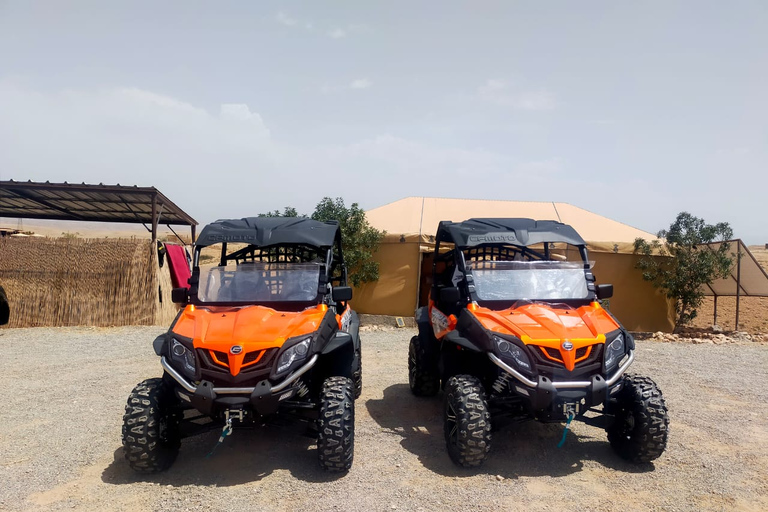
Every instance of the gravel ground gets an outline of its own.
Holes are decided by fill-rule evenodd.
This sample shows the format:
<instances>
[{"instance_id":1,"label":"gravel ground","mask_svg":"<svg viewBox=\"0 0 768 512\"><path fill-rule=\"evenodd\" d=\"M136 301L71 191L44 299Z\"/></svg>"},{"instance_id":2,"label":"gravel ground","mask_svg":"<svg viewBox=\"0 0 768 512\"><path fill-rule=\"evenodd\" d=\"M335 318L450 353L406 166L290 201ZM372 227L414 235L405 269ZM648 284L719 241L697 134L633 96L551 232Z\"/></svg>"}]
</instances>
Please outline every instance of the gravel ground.
<instances>
[{"instance_id":1,"label":"gravel ground","mask_svg":"<svg viewBox=\"0 0 768 512\"><path fill-rule=\"evenodd\" d=\"M328 475L318 468L313 440L301 435L301 429L269 428L234 432L210 459L205 458L219 435L213 432L184 441L177 463L164 474L146 477L133 474L121 456L120 427L125 400L136 382L161 374L150 343L163 328L138 327L106 329L59 328L3 329L0 334L4 354L0 371L0 483L0 510L303 510L510 510L727 510L768 511L768 345L759 344L700 345L639 340L634 372L652 376L663 390L671 415L670 443L665 454L653 464L633 466L616 457L609 448L602 430L576 423L563 449L556 448L563 426L528 423L494 433L491 457L480 470L460 470L449 461L442 438L440 399L412 397L407 386L407 346L412 329L364 332L364 392L357 404L355 464L347 475Z\"/></svg>"}]
</instances>

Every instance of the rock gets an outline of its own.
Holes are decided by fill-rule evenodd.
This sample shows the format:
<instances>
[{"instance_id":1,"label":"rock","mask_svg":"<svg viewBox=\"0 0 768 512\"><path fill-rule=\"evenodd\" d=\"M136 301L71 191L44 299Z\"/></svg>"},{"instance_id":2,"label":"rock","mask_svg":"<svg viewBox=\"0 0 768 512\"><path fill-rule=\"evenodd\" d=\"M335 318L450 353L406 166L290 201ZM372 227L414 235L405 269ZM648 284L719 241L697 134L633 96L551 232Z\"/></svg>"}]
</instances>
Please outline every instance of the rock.
<instances>
[{"instance_id":1,"label":"rock","mask_svg":"<svg viewBox=\"0 0 768 512\"><path fill-rule=\"evenodd\" d=\"M500 475L496 475L496 480L499 481L503 481L504 479L504 477Z\"/></svg>"}]
</instances>

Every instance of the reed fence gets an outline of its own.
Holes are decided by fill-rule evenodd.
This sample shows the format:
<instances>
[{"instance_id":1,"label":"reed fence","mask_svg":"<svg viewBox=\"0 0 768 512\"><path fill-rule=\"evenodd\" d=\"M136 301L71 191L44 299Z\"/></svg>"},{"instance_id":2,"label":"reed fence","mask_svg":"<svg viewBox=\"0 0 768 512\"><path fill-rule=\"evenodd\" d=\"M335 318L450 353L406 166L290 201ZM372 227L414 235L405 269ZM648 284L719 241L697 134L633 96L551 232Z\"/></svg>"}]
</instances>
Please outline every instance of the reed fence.
<instances>
[{"instance_id":1,"label":"reed fence","mask_svg":"<svg viewBox=\"0 0 768 512\"><path fill-rule=\"evenodd\" d=\"M11 308L9 327L78 326L167 325L176 313L176 308L171 302L171 282L167 264L162 269L158 267L157 253L149 240L114 239L15 238L0 238L0 283L6 290Z\"/></svg>"}]
</instances>

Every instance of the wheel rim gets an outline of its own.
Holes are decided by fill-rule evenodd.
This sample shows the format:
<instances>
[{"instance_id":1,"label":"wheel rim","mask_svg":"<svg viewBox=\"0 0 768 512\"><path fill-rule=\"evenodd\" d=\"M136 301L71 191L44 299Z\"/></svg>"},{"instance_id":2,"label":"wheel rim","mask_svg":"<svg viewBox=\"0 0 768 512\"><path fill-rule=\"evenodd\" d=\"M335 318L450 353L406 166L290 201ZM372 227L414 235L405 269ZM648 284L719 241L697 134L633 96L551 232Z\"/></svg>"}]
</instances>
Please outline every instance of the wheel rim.
<instances>
[{"instance_id":1,"label":"wheel rim","mask_svg":"<svg viewBox=\"0 0 768 512\"><path fill-rule=\"evenodd\" d=\"M622 416L620 426L620 435L627 440L631 438L633 432L635 427L635 419L633 414L629 410L624 410Z\"/></svg>"},{"instance_id":2,"label":"wheel rim","mask_svg":"<svg viewBox=\"0 0 768 512\"><path fill-rule=\"evenodd\" d=\"M415 382L416 376L416 359L415 352L411 346L411 350L409 350L409 382L411 385Z\"/></svg>"},{"instance_id":3,"label":"wheel rim","mask_svg":"<svg viewBox=\"0 0 768 512\"><path fill-rule=\"evenodd\" d=\"M458 423L456 418L456 414L455 410L449 400L447 405L446 414L446 422L449 427L448 438L450 442L454 445L458 443Z\"/></svg>"},{"instance_id":4,"label":"wheel rim","mask_svg":"<svg viewBox=\"0 0 768 512\"><path fill-rule=\"evenodd\" d=\"M158 438L162 444L167 444L168 440L168 432L169 430L168 425L169 421L167 415L161 415L158 422Z\"/></svg>"}]
</instances>

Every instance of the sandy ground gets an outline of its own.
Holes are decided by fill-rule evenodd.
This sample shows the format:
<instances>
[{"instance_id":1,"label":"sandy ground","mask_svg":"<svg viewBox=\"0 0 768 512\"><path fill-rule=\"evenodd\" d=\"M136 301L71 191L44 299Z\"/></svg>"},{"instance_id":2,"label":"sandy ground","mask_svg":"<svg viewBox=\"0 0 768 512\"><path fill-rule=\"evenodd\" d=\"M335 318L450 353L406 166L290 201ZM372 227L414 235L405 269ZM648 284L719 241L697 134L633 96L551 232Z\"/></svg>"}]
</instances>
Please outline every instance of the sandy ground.
<instances>
[{"instance_id":1,"label":"sandy ground","mask_svg":"<svg viewBox=\"0 0 768 512\"><path fill-rule=\"evenodd\" d=\"M9 329L0 332L5 357L0 362L0 411L0 510L77 510L131 511L136 510L426 510L685 510L768 510L768 352L767 344L701 345L639 341L635 372L653 376L665 394L671 417L671 435L667 452L653 464L633 466L612 453L602 430L576 423L563 449L556 448L563 426L526 423L494 433L492 454L482 469L458 469L449 460L442 441L441 398L414 398L407 389L407 345L412 329L364 332L364 393L356 405L356 448L353 469L346 475L329 475L318 468L313 440L302 435L302 428L271 427L234 433L210 458L205 458L219 436L214 432L184 441L179 458L169 471L155 476L135 475L124 462L120 444L120 428L125 399L139 380L159 375L160 367L151 347L152 338L163 328L138 327L109 329Z\"/></svg>"}]
</instances>

